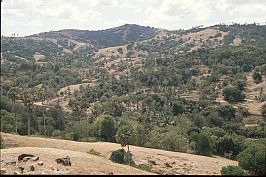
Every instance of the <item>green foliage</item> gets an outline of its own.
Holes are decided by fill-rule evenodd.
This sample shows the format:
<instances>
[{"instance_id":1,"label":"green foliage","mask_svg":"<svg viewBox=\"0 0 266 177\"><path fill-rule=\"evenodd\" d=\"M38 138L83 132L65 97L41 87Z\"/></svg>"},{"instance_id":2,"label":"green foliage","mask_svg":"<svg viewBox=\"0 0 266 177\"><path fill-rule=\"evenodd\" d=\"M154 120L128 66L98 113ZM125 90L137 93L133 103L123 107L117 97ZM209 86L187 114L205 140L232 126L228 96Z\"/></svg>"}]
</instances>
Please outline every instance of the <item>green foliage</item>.
<instances>
[{"instance_id":1,"label":"green foliage","mask_svg":"<svg viewBox=\"0 0 266 177\"><path fill-rule=\"evenodd\" d=\"M226 176L244 176L245 174L244 170L242 168L238 166L228 165L230 166L226 166L222 167L221 173L222 177L223 175Z\"/></svg>"},{"instance_id":2,"label":"green foliage","mask_svg":"<svg viewBox=\"0 0 266 177\"><path fill-rule=\"evenodd\" d=\"M236 87L230 86L226 86L228 87L225 87L223 91L223 95L225 100L231 102L237 102L241 101L245 98L245 94L240 91L242 90L240 90Z\"/></svg>"},{"instance_id":3,"label":"green foliage","mask_svg":"<svg viewBox=\"0 0 266 177\"><path fill-rule=\"evenodd\" d=\"M253 78L255 83L260 83L262 81L262 77L260 72L256 71L255 70L252 74L252 78Z\"/></svg>"},{"instance_id":4,"label":"green foliage","mask_svg":"<svg viewBox=\"0 0 266 177\"><path fill-rule=\"evenodd\" d=\"M237 158L239 165L240 166L244 169L250 171L250 172L258 175L262 175L265 174L266 165L265 158L265 146L262 142L261 144L254 144L248 147L237 156Z\"/></svg>"},{"instance_id":5,"label":"green foliage","mask_svg":"<svg viewBox=\"0 0 266 177\"><path fill-rule=\"evenodd\" d=\"M5 147L4 142L2 138L2 136L0 136L0 149L4 149Z\"/></svg>"},{"instance_id":6,"label":"green foliage","mask_svg":"<svg viewBox=\"0 0 266 177\"><path fill-rule=\"evenodd\" d=\"M196 154L203 155L209 155L210 153L210 143L208 137L204 134L202 133L192 132L189 137L191 141L195 143L195 145L194 149L196 152Z\"/></svg>"},{"instance_id":7,"label":"green foliage","mask_svg":"<svg viewBox=\"0 0 266 177\"><path fill-rule=\"evenodd\" d=\"M114 135L115 137L116 129L114 119L112 116L108 115L101 115L97 117L94 123L94 126L97 132L97 137L102 138L107 141L114 141Z\"/></svg>"},{"instance_id":8,"label":"green foliage","mask_svg":"<svg viewBox=\"0 0 266 177\"><path fill-rule=\"evenodd\" d=\"M129 124L127 124L125 125L119 126L117 132L116 131L116 136L117 142L119 142L123 147L130 144L131 143L133 142L129 140L133 138L130 137L133 137L135 132L134 131L133 127Z\"/></svg>"},{"instance_id":9,"label":"green foliage","mask_svg":"<svg viewBox=\"0 0 266 177\"><path fill-rule=\"evenodd\" d=\"M132 153L131 155L130 151L126 152L125 151L124 149L120 149L112 152L110 157L109 159L113 162L122 164L126 164L132 166L136 165L135 164L132 158Z\"/></svg>"},{"instance_id":10,"label":"green foliage","mask_svg":"<svg viewBox=\"0 0 266 177\"><path fill-rule=\"evenodd\" d=\"M265 103L262 107L261 112L262 115L265 120L266 118L266 105Z\"/></svg>"},{"instance_id":11,"label":"green foliage","mask_svg":"<svg viewBox=\"0 0 266 177\"><path fill-rule=\"evenodd\" d=\"M230 153L231 155L231 159L235 159L235 158L244 148L244 146L243 141L235 136L233 136L225 135L225 136L218 138L217 143L216 141L215 146L216 152L220 155L224 155L226 152L227 154Z\"/></svg>"},{"instance_id":12,"label":"green foliage","mask_svg":"<svg viewBox=\"0 0 266 177\"><path fill-rule=\"evenodd\" d=\"M91 150L87 152L87 153L98 156L102 156L100 152L98 152L94 149L89 149Z\"/></svg>"}]
</instances>

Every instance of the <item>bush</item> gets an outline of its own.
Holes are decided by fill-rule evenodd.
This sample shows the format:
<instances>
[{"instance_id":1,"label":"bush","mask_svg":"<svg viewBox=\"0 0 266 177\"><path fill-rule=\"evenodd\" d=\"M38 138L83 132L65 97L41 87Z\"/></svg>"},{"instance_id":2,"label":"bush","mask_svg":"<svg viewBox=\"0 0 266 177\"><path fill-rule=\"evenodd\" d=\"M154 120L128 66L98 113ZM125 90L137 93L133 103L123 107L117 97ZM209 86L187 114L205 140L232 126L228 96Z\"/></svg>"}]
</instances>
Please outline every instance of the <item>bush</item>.
<instances>
[{"instance_id":1,"label":"bush","mask_svg":"<svg viewBox=\"0 0 266 177\"><path fill-rule=\"evenodd\" d=\"M5 148L3 139L2 138L1 136L0 139L0 149L4 149Z\"/></svg>"},{"instance_id":2,"label":"bush","mask_svg":"<svg viewBox=\"0 0 266 177\"><path fill-rule=\"evenodd\" d=\"M265 145L263 144L252 144L252 145L248 147L237 156L237 158L239 165L240 166L244 169L250 171L251 173L258 174L265 174L266 170L265 169L266 164L265 159Z\"/></svg>"},{"instance_id":3,"label":"bush","mask_svg":"<svg viewBox=\"0 0 266 177\"><path fill-rule=\"evenodd\" d=\"M96 151L97 150L91 149L89 149L91 150L87 152L87 153L98 156L101 156L101 153Z\"/></svg>"},{"instance_id":4,"label":"bush","mask_svg":"<svg viewBox=\"0 0 266 177\"><path fill-rule=\"evenodd\" d=\"M226 166L222 167L221 174L221 175L232 176L243 176L245 173L243 169L241 167L237 166L229 165L230 166Z\"/></svg>"},{"instance_id":5,"label":"bush","mask_svg":"<svg viewBox=\"0 0 266 177\"><path fill-rule=\"evenodd\" d=\"M194 149L196 152L196 154L203 155L209 155L211 150L210 147L210 143L208 139L207 135L206 135L202 133L192 132L189 137L191 141L195 143L195 145Z\"/></svg>"},{"instance_id":6,"label":"bush","mask_svg":"<svg viewBox=\"0 0 266 177\"><path fill-rule=\"evenodd\" d=\"M123 164L125 162L124 159L125 150L124 149L121 149L114 151L111 153L110 160L113 162Z\"/></svg>"},{"instance_id":7,"label":"bush","mask_svg":"<svg viewBox=\"0 0 266 177\"><path fill-rule=\"evenodd\" d=\"M120 150L113 151L109 159L113 162L122 164L126 164L132 166L136 165L135 164L135 163L132 158L132 153L128 152L130 151L126 152L125 151L124 149L118 149Z\"/></svg>"},{"instance_id":8,"label":"bush","mask_svg":"<svg viewBox=\"0 0 266 177\"><path fill-rule=\"evenodd\" d=\"M237 102L241 101L245 98L245 94L243 93L241 93L243 92L236 87L228 86L226 87L225 87L223 91L223 95L225 100L231 102Z\"/></svg>"}]
</instances>

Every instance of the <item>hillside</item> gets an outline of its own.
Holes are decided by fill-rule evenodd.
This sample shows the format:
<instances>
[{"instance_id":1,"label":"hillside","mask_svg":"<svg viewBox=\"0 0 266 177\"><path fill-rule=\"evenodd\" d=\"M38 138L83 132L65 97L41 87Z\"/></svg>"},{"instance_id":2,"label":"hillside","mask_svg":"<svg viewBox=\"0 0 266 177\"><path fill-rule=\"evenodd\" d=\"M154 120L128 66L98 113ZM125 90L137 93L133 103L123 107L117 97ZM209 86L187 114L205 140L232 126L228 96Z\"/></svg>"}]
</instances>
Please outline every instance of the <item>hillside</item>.
<instances>
[{"instance_id":1,"label":"hillside","mask_svg":"<svg viewBox=\"0 0 266 177\"><path fill-rule=\"evenodd\" d=\"M216 164L210 157L217 159L225 158L239 161L238 156L245 153L251 148L261 153L259 161L263 164L265 135L266 105L266 25L253 24L215 25L203 28L199 27L183 30L168 30L129 24L100 31L78 30L68 30L52 31L24 37L2 37L1 66L1 132L22 135L44 136L48 138L63 139L67 141L58 140L58 144L45 139L43 140L45 148L56 148L75 151L84 146L87 152L94 144L105 157L115 148L119 148L121 144L131 144L136 162L147 164L148 158L152 158L149 165L142 167L149 168L152 163L156 173L179 174L212 174L219 173L223 163L208 170L201 166L206 160L211 166ZM181 164L171 161L171 155L181 157L191 163ZM241 167L249 173L263 173L251 169L240 163ZM14 136L19 143L14 144L22 146L24 137ZM74 145L77 149L62 145L63 141ZM27 143L32 145L39 139L30 138ZM194 166L195 159L205 155L202 160ZM190 166L189 172L185 166ZM105 150L101 146L110 148Z\"/></svg>"},{"instance_id":2,"label":"hillside","mask_svg":"<svg viewBox=\"0 0 266 177\"><path fill-rule=\"evenodd\" d=\"M7 149L1 149L1 160L3 160L1 167L6 169L10 174L17 168L2 165L9 160L14 159L21 153L29 153L40 157L40 160L44 162L44 166L39 168L34 174L46 173L47 174L110 174L111 172L114 174L151 174L128 166L113 163L109 160L110 152L121 148L121 145L113 143L103 142L88 143L54 139L49 139L34 137L26 137L9 134L1 133ZM215 175L220 174L221 166L232 165L236 165L238 162L214 156L212 157L199 156L190 154L166 151L155 149L146 148L134 146L130 146L130 150L133 154L134 161L138 164L144 164L152 166L152 172L162 174L172 174L195 175ZM65 167L61 165L55 165L54 159L65 156L68 155L71 159L73 165L70 167ZM87 153L92 148L101 153L102 157L95 156ZM21 163L22 166L29 166L30 161L26 163ZM155 161L156 165L152 165L147 161ZM165 163L171 164L172 167L165 167ZM51 170L51 168L55 169L59 168L59 171Z\"/></svg>"}]
</instances>

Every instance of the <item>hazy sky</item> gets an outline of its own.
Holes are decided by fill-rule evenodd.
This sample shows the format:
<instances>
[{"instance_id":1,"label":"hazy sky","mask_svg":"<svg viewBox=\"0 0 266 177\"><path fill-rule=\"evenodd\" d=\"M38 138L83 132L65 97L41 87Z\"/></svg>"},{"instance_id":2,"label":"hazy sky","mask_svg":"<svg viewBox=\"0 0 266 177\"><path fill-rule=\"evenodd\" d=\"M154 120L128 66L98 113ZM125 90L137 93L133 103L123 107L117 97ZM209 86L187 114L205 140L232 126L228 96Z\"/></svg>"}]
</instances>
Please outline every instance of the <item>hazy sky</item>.
<instances>
[{"instance_id":1,"label":"hazy sky","mask_svg":"<svg viewBox=\"0 0 266 177\"><path fill-rule=\"evenodd\" d=\"M53 30L68 29L99 30L117 26L127 23L169 29L185 29L201 25L206 26L221 23L237 22L238 23L251 23L255 22L265 24L266 20L266 0L2 0L1 7L1 34L9 36L13 33L23 36Z\"/></svg>"}]
</instances>

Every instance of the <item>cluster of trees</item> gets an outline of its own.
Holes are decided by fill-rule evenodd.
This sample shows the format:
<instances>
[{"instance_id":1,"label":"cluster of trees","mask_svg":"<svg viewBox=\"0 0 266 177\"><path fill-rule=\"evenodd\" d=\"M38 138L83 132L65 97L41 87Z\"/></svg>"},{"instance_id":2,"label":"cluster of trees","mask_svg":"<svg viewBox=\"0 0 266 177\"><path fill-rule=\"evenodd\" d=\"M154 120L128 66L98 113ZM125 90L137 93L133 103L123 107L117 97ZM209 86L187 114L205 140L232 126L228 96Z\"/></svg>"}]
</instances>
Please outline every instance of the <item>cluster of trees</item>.
<instances>
[{"instance_id":1,"label":"cluster of trees","mask_svg":"<svg viewBox=\"0 0 266 177\"><path fill-rule=\"evenodd\" d=\"M41 66L33 62L20 61L8 59L1 68L1 75L4 79L1 83L1 131L27 135L33 134L79 141L101 141L116 142L124 146L134 145L204 155L208 156L214 154L239 161L240 167L225 167L221 174L242 174L241 168L257 174L262 173L261 166L255 163L252 158L261 161L263 144L265 140L264 122L255 127L244 127L243 119L249 116L248 110L241 108L237 109L229 104L223 105L215 100L221 94L228 102L240 102L245 98L246 84L246 73L252 73L253 80L257 83L261 82L266 73L265 52L265 43L260 42L249 45L244 41L243 45L237 46L230 46L226 45L215 49L205 48L190 52L185 52L177 54L176 47L180 45L172 36L163 41L150 40L135 47L133 42L129 44L128 49L138 48L147 51L148 55L141 60L141 65L131 65L126 75L121 76L117 79L104 68L98 65L108 62L104 60L96 64L94 59L87 55L90 51L86 49L77 53L60 56L60 53L52 57L58 49L51 49L51 56L46 65ZM68 105L73 112L66 112L57 104L48 107L44 104L46 100L58 98L66 94L70 99ZM79 84L83 82L94 82L95 86L81 87L72 94L68 91L59 93L60 88L74 84ZM114 36L109 38L101 39L98 45L113 45L122 41L118 39L109 44L108 40L112 40ZM199 94L199 99L190 99L180 98L180 95L185 93L189 95L192 91ZM121 163L126 163L124 152L117 152L114 159L119 156ZM85 40L90 40L90 32L85 31L78 35ZM257 40L261 41L253 29L255 26L248 26L253 33L248 37L249 41L253 36ZM123 63L115 67L122 73L126 68L127 64ZM61 45L68 45L66 35L57 42ZM21 44L19 40L4 44L14 44L16 49ZM41 34L56 39L58 33ZM137 37L129 32L126 36L134 41ZM266 106L264 105L261 112L264 119L266 114ZM153 35L153 28L144 36L148 37ZM13 48L9 46L5 50L5 54ZM33 51L42 48L36 45ZM221 29L230 27L221 25ZM48 51L51 46L44 46ZM259 34L265 31L260 28ZM73 34L79 31L68 31ZM111 32L103 31L104 35ZM27 55L33 55L31 50ZM40 105L33 104L38 101ZM237 26L233 28L242 28Z\"/></svg>"}]
</instances>

